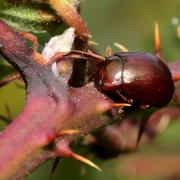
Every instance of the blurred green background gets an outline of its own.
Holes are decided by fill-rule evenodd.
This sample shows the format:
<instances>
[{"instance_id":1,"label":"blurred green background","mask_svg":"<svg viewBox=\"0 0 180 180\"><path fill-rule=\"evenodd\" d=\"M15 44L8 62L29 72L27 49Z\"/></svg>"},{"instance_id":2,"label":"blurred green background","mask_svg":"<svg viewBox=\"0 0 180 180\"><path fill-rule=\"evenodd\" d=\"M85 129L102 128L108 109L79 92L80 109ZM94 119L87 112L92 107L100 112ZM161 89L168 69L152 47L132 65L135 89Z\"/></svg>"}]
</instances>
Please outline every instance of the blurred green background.
<instances>
[{"instance_id":1,"label":"blurred green background","mask_svg":"<svg viewBox=\"0 0 180 180\"><path fill-rule=\"evenodd\" d=\"M96 48L101 54L105 54L106 48L107 46L111 46L115 52L119 50L113 46L113 42L118 42L124 45L131 51L143 51L153 53L154 51L154 22L157 21L160 26L162 51L165 59L170 60L176 60L180 58L180 40L177 34L177 29L180 19L180 0L174 0L169 1L159 0L153 0L149 1L141 0L83 0L81 11L82 17L86 21L90 33L95 41L99 44ZM126 180L152 180L168 179L166 180L180 179L180 132L179 134L180 124L179 119L171 125L160 135L152 142L146 145L140 147L137 153L133 154L122 155L116 158L108 160L101 160L90 155L90 159L97 163L102 168L103 172L100 173L74 160L67 159L63 159L52 179L83 180L110 180L108 179L117 180L121 179ZM23 106L25 97L25 93L23 89L18 87L16 83L10 83L10 84L0 89L0 115L7 115L5 104L7 104L11 111L12 117L15 117L21 110ZM52 165L52 161L50 161L38 169L26 179L29 180L46 180L50 171ZM3 128L5 124L1 122L1 128ZM75 151L84 154L78 149ZM144 169L144 165L149 168ZM142 165L137 167L137 164L141 164Z\"/></svg>"}]
</instances>

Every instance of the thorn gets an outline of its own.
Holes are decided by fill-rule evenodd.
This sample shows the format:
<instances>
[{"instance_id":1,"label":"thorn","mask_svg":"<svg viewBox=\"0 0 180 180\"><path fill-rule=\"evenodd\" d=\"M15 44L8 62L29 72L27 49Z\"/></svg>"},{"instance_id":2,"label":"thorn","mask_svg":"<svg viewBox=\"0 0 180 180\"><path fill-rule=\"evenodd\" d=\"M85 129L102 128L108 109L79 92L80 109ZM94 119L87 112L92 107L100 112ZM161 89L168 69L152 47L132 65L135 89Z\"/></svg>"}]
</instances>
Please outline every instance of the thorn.
<instances>
[{"instance_id":1,"label":"thorn","mask_svg":"<svg viewBox=\"0 0 180 180\"><path fill-rule=\"evenodd\" d=\"M160 40L160 35L159 26L157 22L155 22L155 53L156 57L157 57L162 60L163 60L162 53L161 54Z\"/></svg>"},{"instance_id":2,"label":"thorn","mask_svg":"<svg viewBox=\"0 0 180 180\"><path fill-rule=\"evenodd\" d=\"M41 54L37 52L37 50L39 46L38 40L37 36L34 35L30 33L26 32L20 32L19 34L26 39L32 42L33 46L33 56L34 60L35 60L39 63L45 65L46 65L46 61L45 60Z\"/></svg>"},{"instance_id":3,"label":"thorn","mask_svg":"<svg viewBox=\"0 0 180 180\"><path fill-rule=\"evenodd\" d=\"M88 38L92 38L92 35L91 34L87 34Z\"/></svg>"},{"instance_id":4,"label":"thorn","mask_svg":"<svg viewBox=\"0 0 180 180\"><path fill-rule=\"evenodd\" d=\"M137 138L135 149L136 151L138 147L142 136L145 130L146 125L148 121L148 119L144 120L146 119L140 119L140 125L138 133Z\"/></svg>"},{"instance_id":5,"label":"thorn","mask_svg":"<svg viewBox=\"0 0 180 180\"><path fill-rule=\"evenodd\" d=\"M56 157L54 160L52 168L49 175L48 180L51 180L54 173L59 163L60 159L60 157Z\"/></svg>"},{"instance_id":6,"label":"thorn","mask_svg":"<svg viewBox=\"0 0 180 180\"><path fill-rule=\"evenodd\" d=\"M112 54L112 48L108 46L106 49L106 56L111 56Z\"/></svg>"},{"instance_id":7,"label":"thorn","mask_svg":"<svg viewBox=\"0 0 180 180\"><path fill-rule=\"evenodd\" d=\"M112 107L130 107L131 105L132 104L124 103L112 103Z\"/></svg>"},{"instance_id":8,"label":"thorn","mask_svg":"<svg viewBox=\"0 0 180 180\"><path fill-rule=\"evenodd\" d=\"M26 39L32 42L33 46L33 50L36 51L37 50L39 46L37 36L34 35L30 33L26 32L20 32L19 34L25 38Z\"/></svg>"},{"instance_id":9,"label":"thorn","mask_svg":"<svg viewBox=\"0 0 180 180\"><path fill-rule=\"evenodd\" d=\"M66 130L62 130L59 132L57 134L58 137L68 135L80 134L80 131L78 130L72 129L68 129Z\"/></svg>"},{"instance_id":10,"label":"thorn","mask_svg":"<svg viewBox=\"0 0 180 180\"><path fill-rule=\"evenodd\" d=\"M66 130L62 130L58 132L54 133L49 133L47 137L49 143L50 142L51 142L55 140L56 138L68 135L80 134L80 132L81 131L72 129L68 129Z\"/></svg>"},{"instance_id":11,"label":"thorn","mask_svg":"<svg viewBox=\"0 0 180 180\"><path fill-rule=\"evenodd\" d=\"M72 158L73 158L82 162L92 167L101 172L102 170L94 163L88 159L75 153L73 153L71 154Z\"/></svg>"},{"instance_id":12,"label":"thorn","mask_svg":"<svg viewBox=\"0 0 180 180\"><path fill-rule=\"evenodd\" d=\"M69 142L64 140L63 142L63 140L61 141L60 142L56 144L56 148L55 153L58 155L56 156L65 157L72 158L82 162L98 170L98 171L102 171L101 170L96 164L84 157L73 152L72 151L69 146Z\"/></svg>"},{"instance_id":13,"label":"thorn","mask_svg":"<svg viewBox=\"0 0 180 180\"><path fill-rule=\"evenodd\" d=\"M97 47L98 43L97 42L90 40L88 42L89 45L96 45Z\"/></svg>"},{"instance_id":14,"label":"thorn","mask_svg":"<svg viewBox=\"0 0 180 180\"><path fill-rule=\"evenodd\" d=\"M177 75L176 75L172 77L173 81L177 81L180 80L180 74L179 74Z\"/></svg>"},{"instance_id":15,"label":"thorn","mask_svg":"<svg viewBox=\"0 0 180 180\"><path fill-rule=\"evenodd\" d=\"M90 53L94 53L92 51L88 49L87 52Z\"/></svg>"},{"instance_id":16,"label":"thorn","mask_svg":"<svg viewBox=\"0 0 180 180\"><path fill-rule=\"evenodd\" d=\"M118 43L114 43L114 46L118 48L119 50L120 48L120 51L124 52L128 52L128 49L124 46L123 45Z\"/></svg>"}]
</instances>

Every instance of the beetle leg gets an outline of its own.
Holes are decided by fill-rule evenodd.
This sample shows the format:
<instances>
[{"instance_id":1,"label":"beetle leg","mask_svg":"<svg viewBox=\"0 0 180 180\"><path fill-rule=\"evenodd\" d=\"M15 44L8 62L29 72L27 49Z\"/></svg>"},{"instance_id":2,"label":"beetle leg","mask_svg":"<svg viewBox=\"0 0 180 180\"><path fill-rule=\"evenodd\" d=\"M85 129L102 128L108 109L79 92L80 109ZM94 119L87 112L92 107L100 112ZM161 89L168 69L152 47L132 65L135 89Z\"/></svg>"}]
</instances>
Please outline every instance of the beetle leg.
<instances>
[{"instance_id":1,"label":"beetle leg","mask_svg":"<svg viewBox=\"0 0 180 180\"><path fill-rule=\"evenodd\" d=\"M122 95L119 91L115 91L122 99L123 100L129 104L132 104L133 102L133 100L131 99L129 99Z\"/></svg>"},{"instance_id":2,"label":"beetle leg","mask_svg":"<svg viewBox=\"0 0 180 180\"><path fill-rule=\"evenodd\" d=\"M110 56L114 53L112 53L112 48L108 46L106 49L106 54L105 52L106 56Z\"/></svg>"},{"instance_id":3,"label":"beetle leg","mask_svg":"<svg viewBox=\"0 0 180 180\"><path fill-rule=\"evenodd\" d=\"M157 57L162 60L163 60L163 57L161 52L160 39L160 35L159 26L157 22L155 22L155 53L156 57Z\"/></svg>"},{"instance_id":4,"label":"beetle leg","mask_svg":"<svg viewBox=\"0 0 180 180\"><path fill-rule=\"evenodd\" d=\"M124 52L128 52L128 49L124 46L123 45L118 43L114 43L114 46L118 48L119 50L120 48L120 51Z\"/></svg>"},{"instance_id":5,"label":"beetle leg","mask_svg":"<svg viewBox=\"0 0 180 180\"><path fill-rule=\"evenodd\" d=\"M30 33L26 32L20 32L19 34L25 38L26 39L32 42L33 46L33 59L34 59L41 64L44 64L45 66L46 62L41 54L37 52L38 46L39 48L38 40L36 36Z\"/></svg>"}]
</instances>

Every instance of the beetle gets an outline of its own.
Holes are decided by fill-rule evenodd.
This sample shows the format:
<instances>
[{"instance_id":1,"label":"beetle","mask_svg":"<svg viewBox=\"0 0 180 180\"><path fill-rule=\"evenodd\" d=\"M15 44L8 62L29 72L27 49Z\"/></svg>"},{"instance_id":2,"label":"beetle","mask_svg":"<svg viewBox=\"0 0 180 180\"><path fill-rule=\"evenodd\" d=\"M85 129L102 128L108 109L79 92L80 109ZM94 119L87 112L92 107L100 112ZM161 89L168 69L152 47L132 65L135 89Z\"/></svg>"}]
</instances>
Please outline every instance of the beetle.
<instances>
[{"instance_id":1,"label":"beetle","mask_svg":"<svg viewBox=\"0 0 180 180\"><path fill-rule=\"evenodd\" d=\"M102 91L106 93L111 92L117 92L122 99L129 103L133 103L135 102L141 105L145 105L161 107L167 105L171 100L173 96L174 92L174 84L171 73L169 69L165 63L157 57L150 54L145 53L141 52L117 52L112 55L105 58L105 61L99 62L99 67L94 77L94 81L97 88Z\"/></svg>"}]
</instances>

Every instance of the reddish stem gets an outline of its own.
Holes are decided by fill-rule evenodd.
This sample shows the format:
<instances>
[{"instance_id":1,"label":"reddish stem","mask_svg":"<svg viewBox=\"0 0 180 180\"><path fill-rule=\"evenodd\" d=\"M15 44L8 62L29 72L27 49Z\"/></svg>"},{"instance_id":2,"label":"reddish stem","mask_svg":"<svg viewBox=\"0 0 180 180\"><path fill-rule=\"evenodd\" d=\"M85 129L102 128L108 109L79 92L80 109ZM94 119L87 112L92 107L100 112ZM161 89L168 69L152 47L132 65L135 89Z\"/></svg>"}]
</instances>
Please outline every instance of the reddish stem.
<instances>
[{"instance_id":1,"label":"reddish stem","mask_svg":"<svg viewBox=\"0 0 180 180\"><path fill-rule=\"evenodd\" d=\"M22 112L2 133L0 136L0 179L6 180L7 179L21 179L50 157L55 155L52 148L50 151L45 150L46 145L50 143L54 140L52 137L56 138L57 132L68 129L75 129L81 131L81 135L86 134L105 123L105 121L94 118L102 112L111 108L109 101L94 88L93 84L88 86L76 89L69 89L62 81L57 79L53 73L51 66L45 66L33 60L32 50L20 36L16 33L2 21L0 21L0 52L14 67L18 69L26 83L27 89L27 97L26 103ZM71 141L75 138L70 136L68 141Z\"/></svg>"}]
</instances>

